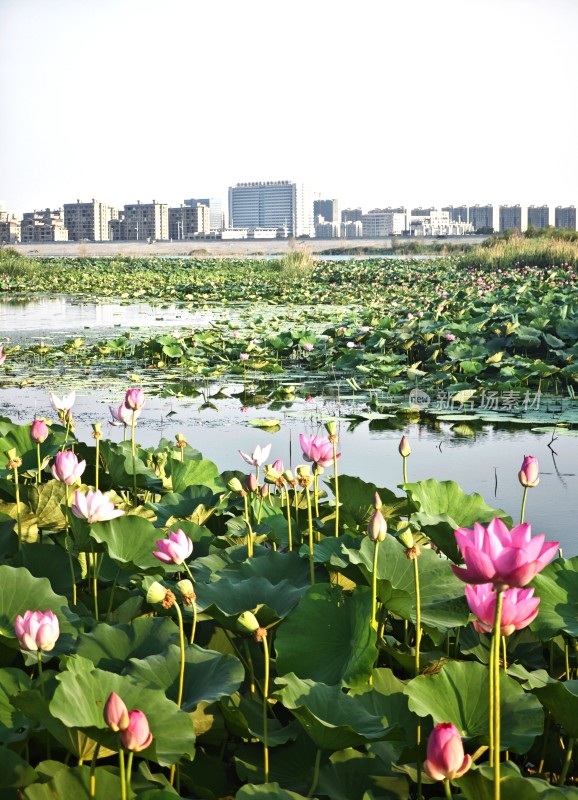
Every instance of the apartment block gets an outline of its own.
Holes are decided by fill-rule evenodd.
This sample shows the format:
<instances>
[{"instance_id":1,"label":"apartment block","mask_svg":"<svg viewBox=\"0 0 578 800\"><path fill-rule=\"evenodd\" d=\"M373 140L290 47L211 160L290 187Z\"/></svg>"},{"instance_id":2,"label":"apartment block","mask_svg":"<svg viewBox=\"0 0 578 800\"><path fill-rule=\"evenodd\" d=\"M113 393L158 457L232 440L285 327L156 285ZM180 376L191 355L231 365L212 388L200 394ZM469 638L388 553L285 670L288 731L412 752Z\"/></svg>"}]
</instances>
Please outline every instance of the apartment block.
<instances>
[{"instance_id":1,"label":"apartment block","mask_svg":"<svg viewBox=\"0 0 578 800\"><path fill-rule=\"evenodd\" d=\"M543 229L554 225L554 210L551 206L547 205L538 206L530 205L527 210L527 221L528 227L533 227L539 229Z\"/></svg>"},{"instance_id":2,"label":"apartment block","mask_svg":"<svg viewBox=\"0 0 578 800\"><path fill-rule=\"evenodd\" d=\"M576 207L572 205L567 207L557 206L555 209L555 227L559 229L577 231L577 222Z\"/></svg>"},{"instance_id":3,"label":"apartment block","mask_svg":"<svg viewBox=\"0 0 578 800\"><path fill-rule=\"evenodd\" d=\"M139 202L126 205L119 215L119 220L112 220L110 226L111 238L117 238L128 241L160 241L169 239L168 222L168 204L158 203L154 200L148 204Z\"/></svg>"},{"instance_id":4,"label":"apartment block","mask_svg":"<svg viewBox=\"0 0 578 800\"><path fill-rule=\"evenodd\" d=\"M109 240L109 223L113 216L112 210L108 205L92 199L89 203L78 200L74 203L64 204L64 224L68 231L69 240L80 241L86 240L93 241L104 241Z\"/></svg>"},{"instance_id":5,"label":"apartment block","mask_svg":"<svg viewBox=\"0 0 578 800\"><path fill-rule=\"evenodd\" d=\"M490 233L494 232L498 230L498 217L496 207L491 204L481 206L479 205L469 206L468 211L469 221L474 232L480 231Z\"/></svg>"},{"instance_id":6,"label":"apartment block","mask_svg":"<svg viewBox=\"0 0 578 800\"><path fill-rule=\"evenodd\" d=\"M520 205L508 206L510 205L499 205L499 231L512 230L517 230L521 232L527 230L528 224L528 220L527 207Z\"/></svg>"},{"instance_id":7,"label":"apartment block","mask_svg":"<svg viewBox=\"0 0 578 800\"><path fill-rule=\"evenodd\" d=\"M469 214L469 210L467 205L454 206L450 205L451 206L442 207L442 211L448 212L450 220L453 222L462 223L470 223Z\"/></svg>"},{"instance_id":8,"label":"apartment block","mask_svg":"<svg viewBox=\"0 0 578 800\"><path fill-rule=\"evenodd\" d=\"M283 180L277 181L239 183L234 187L229 187L229 223L232 228L267 228L282 231L286 230L288 236L303 237L315 237L312 194L307 186Z\"/></svg>"},{"instance_id":9,"label":"apartment block","mask_svg":"<svg viewBox=\"0 0 578 800\"><path fill-rule=\"evenodd\" d=\"M337 199L318 199L313 202L314 216L316 223L320 222L319 217L321 217L323 222L330 223L339 223L339 205Z\"/></svg>"},{"instance_id":10,"label":"apartment block","mask_svg":"<svg viewBox=\"0 0 578 800\"><path fill-rule=\"evenodd\" d=\"M342 210L341 215L341 223L356 222L360 222L363 215L362 209L358 207L359 208L350 208Z\"/></svg>"},{"instance_id":11,"label":"apartment block","mask_svg":"<svg viewBox=\"0 0 578 800\"><path fill-rule=\"evenodd\" d=\"M321 221L316 223L315 228L315 232L316 238L325 239L333 239L340 238L341 234L341 222ZM320 214L320 219L324 219L323 218Z\"/></svg>"},{"instance_id":12,"label":"apartment block","mask_svg":"<svg viewBox=\"0 0 578 800\"><path fill-rule=\"evenodd\" d=\"M196 206L182 205L179 207L173 207L168 209L168 226L169 238L172 240L185 240L194 238L200 234L208 234L211 230L211 214L208 206L197 202Z\"/></svg>"},{"instance_id":13,"label":"apartment block","mask_svg":"<svg viewBox=\"0 0 578 800\"><path fill-rule=\"evenodd\" d=\"M25 243L59 241L68 241L68 232L64 225L63 209L52 210L48 208L40 211L24 212L20 228L21 241Z\"/></svg>"},{"instance_id":14,"label":"apartment block","mask_svg":"<svg viewBox=\"0 0 578 800\"><path fill-rule=\"evenodd\" d=\"M204 198L192 198L184 200L184 205L189 206L194 208L200 204L209 208L210 216L209 230L214 231L221 231L225 226L224 214L221 199L215 198L208 197Z\"/></svg>"},{"instance_id":15,"label":"apartment block","mask_svg":"<svg viewBox=\"0 0 578 800\"><path fill-rule=\"evenodd\" d=\"M402 234L406 227L406 214L398 213L385 209L373 209L366 214L362 215L361 221L364 238L379 238Z\"/></svg>"},{"instance_id":16,"label":"apartment block","mask_svg":"<svg viewBox=\"0 0 578 800\"><path fill-rule=\"evenodd\" d=\"M20 241L20 230L21 224L15 215L10 214L6 211L4 203L0 203L0 244L13 244Z\"/></svg>"}]
</instances>

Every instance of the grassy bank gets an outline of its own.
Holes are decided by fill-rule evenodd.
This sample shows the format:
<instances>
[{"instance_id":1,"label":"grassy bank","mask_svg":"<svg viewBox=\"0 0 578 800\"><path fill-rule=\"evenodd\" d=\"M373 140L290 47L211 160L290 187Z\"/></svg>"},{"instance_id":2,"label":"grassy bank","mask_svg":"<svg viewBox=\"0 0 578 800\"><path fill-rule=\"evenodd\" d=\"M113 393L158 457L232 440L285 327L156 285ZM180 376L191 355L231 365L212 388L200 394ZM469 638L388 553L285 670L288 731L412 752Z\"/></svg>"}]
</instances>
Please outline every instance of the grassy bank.
<instances>
[{"instance_id":1,"label":"grassy bank","mask_svg":"<svg viewBox=\"0 0 578 800\"><path fill-rule=\"evenodd\" d=\"M571 231L547 231L541 232L531 231L525 235L515 234L507 234L490 238L481 245L470 250L459 259L460 266L471 266L492 271L496 269L520 266L534 266L548 268L564 265L576 266L578 262L578 233Z\"/></svg>"}]
</instances>

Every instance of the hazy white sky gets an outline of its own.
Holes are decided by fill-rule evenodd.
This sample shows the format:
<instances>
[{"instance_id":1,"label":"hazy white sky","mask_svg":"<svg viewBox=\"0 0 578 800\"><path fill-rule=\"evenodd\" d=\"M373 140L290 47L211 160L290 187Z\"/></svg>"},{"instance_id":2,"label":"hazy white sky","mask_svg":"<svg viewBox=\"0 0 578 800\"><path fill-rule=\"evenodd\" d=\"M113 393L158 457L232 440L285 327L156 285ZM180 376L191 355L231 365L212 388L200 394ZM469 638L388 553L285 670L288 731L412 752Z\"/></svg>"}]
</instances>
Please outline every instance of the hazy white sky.
<instances>
[{"instance_id":1,"label":"hazy white sky","mask_svg":"<svg viewBox=\"0 0 578 800\"><path fill-rule=\"evenodd\" d=\"M94 198L116 206L155 199L176 206L188 197L219 196L226 202L227 187L241 181L286 179L308 182L317 196L339 198L340 207L477 203L575 204L578 200L577 122L578 0L255 0L0 0L0 198L13 213Z\"/></svg>"}]
</instances>

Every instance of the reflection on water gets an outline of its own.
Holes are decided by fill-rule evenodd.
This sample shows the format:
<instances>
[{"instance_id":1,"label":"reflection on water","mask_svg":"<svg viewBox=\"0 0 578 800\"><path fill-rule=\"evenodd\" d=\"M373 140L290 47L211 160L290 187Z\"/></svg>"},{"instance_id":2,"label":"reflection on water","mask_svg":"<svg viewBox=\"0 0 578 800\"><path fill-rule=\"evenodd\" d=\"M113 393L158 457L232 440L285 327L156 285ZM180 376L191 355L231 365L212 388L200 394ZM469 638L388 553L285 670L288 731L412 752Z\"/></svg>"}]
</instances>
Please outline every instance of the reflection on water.
<instances>
[{"instance_id":1,"label":"reflection on water","mask_svg":"<svg viewBox=\"0 0 578 800\"><path fill-rule=\"evenodd\" d=\"M355 476L401 493L398 487L402 479L402 463L396 447L403 432L409 438L412 449L408 462L408 480L415 481L431 478L456 481L466 493L478 492L492 506L504 509L517 523L523 491L516 478L525 454L536 455L540 464L540 485L529 492L525 519L532 523L534 532L547 534L547 538L559 540L566 556L578 554L578 474L578 437L559 437L551 443L551 433L538 434L527 430L511 432L488 424L465 435L457 434L450 423L441 423L434 429L423 424L394 422L394 429L371 430L367 422L357 425L354 431L348 430L347 420L340 423L340 473ZM199 410L204 398L165 399L157 397L148 399L138 425L138 441L144 447L155 447L163 436L173 440L176 433L183 433L189 444L216 463L220 469L247 469L237 450L251 451L255 445L272 442L271 461L279 458L293 467L302 462L298 436L300 432L313 433L323 432L320 415L337 408L299 401L272 412L262 408L243 411L239 397L215 401L216 409ZM20 423L30 421L36 414L54 417L45 390L27 389L0 390L0 414ZM117 389L107 394L104 390L78 395L74 411L78 438L91 442L91 423L110 419L108 404L119 405L124 395ZM281 421L280 431L274 433L248 427L249 419L273 416ZM105 436L115 441L122 441L122 430L104 424ZM240 386L228 391L240 391Z\"/></svg>"}]
</instances>

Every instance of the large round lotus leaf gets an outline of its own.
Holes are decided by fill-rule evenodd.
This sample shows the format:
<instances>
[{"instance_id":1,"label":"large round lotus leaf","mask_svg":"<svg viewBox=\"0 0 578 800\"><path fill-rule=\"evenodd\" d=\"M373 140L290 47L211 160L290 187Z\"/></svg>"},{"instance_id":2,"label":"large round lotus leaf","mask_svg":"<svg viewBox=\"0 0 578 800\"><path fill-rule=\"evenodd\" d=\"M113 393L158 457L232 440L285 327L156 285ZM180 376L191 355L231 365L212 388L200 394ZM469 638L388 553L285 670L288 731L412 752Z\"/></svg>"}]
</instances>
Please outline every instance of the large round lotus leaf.
<instances>
[{"instance_id":1,"label":"large round lotus leaf","mask_svg":"<svg viewBox=\"0 0 578 800\"><path fill-rule=\"evenodd\" d=\"M274 782L257 785L248 784L241 788L235 796L235 800L272 800L306 800L306 796L281 788L278 783Z\"/></svg>"},{"instance_id":2,"label":"large round lotus leaf","mask_svg":"<svg viewBox=\"0 0 578 800\"><path fill-rule=\"evenodd\" d=\"M408 483L403 486L417 510L412 516L412 521L416 522L428 537L450 558L456 562L461 561L455 538L454 531L459 527L472 528L475 522L487 523L496 517L502 519L508 526L512 526L512 520L503 510L494 508L487 504L479 494L475 493L468 495L453 481L438 482L435 478L415 483Z\"/></svg>"},{"instance_id":3,"label":"large round lotus leaf","mask_svg":"<svg viewBox=\"0 0 578 800\"><path fill-rule=\"evenodd\" d=\"M95 794L90 794L91 780L91 770L89 766L68 767L63 765L62 769L58 770L50 781L29 786L23 793L26 800L87 800L110 800L119 796L120 791L119 776L105 767L97 767L94 772Z\"/></svg>"},{"instance_id":4,"label":"large round lotus leaf","mask_svg":"<svg viewBox=\"0 0 578 800\"><path fill-rule=\"evenodd\" d=\"M111 559L115 561L121 569L133 572L139 570L159 572L159 561L152 553L158 549L156 543L162 537L151 522L137 515L125 515L106 522L94 523L91 527L91 535L96 541L105 545Z\"/></svg>"},{"instance_id":5,"label":"large round lotus leaf","mask_svg":"<svg viewBox=\"0 0 578 800\"><path fill-rule=\"evenodd\" d=\"M100 442L100 453L110 477L111 484L116 487L124 487L131 488L133 484L133 457L131 451L131 443L128 441L115 444L103 438ZM153 469L147 466L145 462L147 452L138 447L134 464L136 475L137 486L155 492L160 492L162 488L162 481L155 473Z\"/></svg>"},{"instance_id":6,"label":"large round lotus leaf","mask_svg":"<svg viewBox=\"0 0 578 800\"><path fill-rule=\"evenodd\" d=\"M502 762L500 787L502 800L565 800L578 800L578 789L570 787L555 787L542 779L524 777L520 772L518 766L511 761ZM483 764L478 767L471 769L460 779L452 782L458 787L466 800L494 800L494 770L487 764Z\"/></svg>"},{"instance_id":7,"label":"large round lotus leaf","mask_svg":"<svg viewBox=\"0 0 578 800\"><path fill-rule=\"evenodd\" d=\"M188 486L180 493L171 492L164 495L159 503L147 502L146 507L154 511L156 515L155 527L161 527L174 526L175 522L189 519L201 526L219 503L219 497L209 487L200 485L198 486Z\"/></svg>"},{"instance_id":8,"label":"large round lotus leaf","mask_svg":"<svg viewBox=\"0 0 578 800\"><path fill-rule=\"evenodd\" d=\"M67 492L67 486L59 480L49 480L38 486L34 485L28 486L28 503L32 512L37 516L37 524L39 528L51 530L62 530L65 525L65 519L62 508L66 504Z\"/></svg>"},{"instance_id":9,"label":"large round lotus leaf","mask_svg":"<svg viewBox=\"0 0 578 800\"><path fill-rule=\"evenodd\" d=\"M318 791L322 796L328 797L332 800L363 800L368 796L382 797L388 800L406 800L408 796L408 779L403 776L392 776L390 771L381 760L372 755L365 754L353 749L346 749L333 754L327 764L321 768L319 776Z\"/></svg>"},{"instance_id":10,"label":"large round lotus leaf","mask_svg":"<svg viewBox=\"0 0 578 800\"><path fill-rule=\"evenodd\" d=\"M70 649L77 635L76 625L78 618L69 610L67 598L55 594L52 590L50 582L47 578L36 578L24 567L14 568L3 564L0 568L0 635L16 640L14 625L15 620L18 615L23 615L28 610L53 611L58 618L60 627L60 636L54 649L49 656L66 652Z\"/></svg>"},{"instance_id":11,"label":"large round lotus leaf","mask_svg":"<svg viewBox=\"0 0 578 800\"><path fill-rule=\"evenodd\" d=\"M163 766L175 763L183 756L193 759L195 736L193 723L188 713L180 710L175 703L166 698L162 690L149 687L129 676L123 676L93 668L87 660L75 657L68 662L68 669L56 676L59 684L50 703L50 712L69 727L85 728L96 739L111 748L118 747L118 739L107 727L103 717L104 706L111 692L116 692L122 699L129 710L140 709L146 714L153 737L151 745L143 752L144 756Z\"/></svg>"},{"instance_id":12,"label":"large round lotus leaf","mask_svg":"<svg viewBox=\"0 0 578 800\"><path fill-rule=\"evenodd\" d=\"M261 555L246 562L228 565L220 573L218 579L208 584L197 583L196 588L198 609L207 613L229 628L233 623L226 618L236 618L245 611L250 610L257 614L261 625L266 626L287 616L297 603L309 584L308 566L294 553L281 553L274 551L265 551L266 555Z\"/></svg>"},{"instance_id":13,"label":"large round lotus leaf","mask_svg":"<svg viewBox=\"0 0 578 800\"><path fill-rule=\"evenodd\" d=\"M12 701L13 697L29 689L30 685L30 678L26 673L18 669L4 668L0 670L0 746L26 740L30 733L31 726L29 718L15 707Z\"/></svg>"},{"instance_id":14,"label":"large round lotus leaf","mask_svg":"<svg viewBox=\"0 0 578 800\"><path fill-rule=\"evenodd\" d=\"M171 644L177 644L179 640L179 631L172 619L165 617L139 617L129 624L121 624L113 626L102 623L98 624L88 633L80 634L76 649L78 655L91 661L96 666L102 669L122 673L130 658L143 659L162 652Z\"/></svg>"},{"instance_id":15,"label":"large round lotus leaf","mask_svg":"<svg viewBox=\"0 0 578 800\"><path fill-rule=\"evenodd\" d=\"M281 688L274 695L286 708L290 709L318 748L332 751L360 745L386 738L390 729L384 726L381 717L366 710L356 698L344 693L340 685L329 686L310 680L302 680L292 673L275 680Z\"/></svg>"},{"instance_id":16,"label":"large round lotus leaf","mask_svg":"<svg viewBox=\"0 0 578 800\"><path fill-rule=\"evenodd\" d=\"M279 628L275 643L277 655L276 666L279 675L292 672L299 677L320 681L329 685L338 684L353 686L364 683L368 680L377 657L376 642L376 633L371 624L371 613L372 603L371 590L360 586L353 595L347 595L338 587L333 587L328 584L319 584L309 588L297 606Z\"/></svg>"},{"instance_id":17,"label":"large round lotus leaf","mask_svg":"<svg viewBox=\"0 0 578 800\"><path fill-rule=\"evenodd\" d=\"M430 715L435 723L452 722L458 729L462 737L478 745L488 745L489 717L488 701L489 691L488 668L475 662L449 662L437 674L417 677L410 681L405 690L409 698L409 708L422 717ZM503 749L511 749L518 753L526 753L534 740L543 730L544 714L536 698L523 690L516 680L508 676L501 669L500 674L501 700L501 744Z\"/></svg>"},{"instance_id":18,"label":"large round lotus leaf","mask_svg":"<svg viewBox=\"0 0 578 800\"><path fill-rule=\"evenodd\" d=\"M16 753L4 746L0 746L0 789L25 787L39 778L34 769L22 758Z\"/></svg>"},{"instance_id":19,"label":"large round lotus leaf","mask_svg":"<svg viewBox=\"0 0 578 800\"><path fill-rule=\"evenodd\" d=\"M570 559L558 559L546 566L533 580L530 585L535 587L535 595L540 597L539 614L531 625L531 629L542 641L546 641L560 632L564 632L573 637L578 636L578 615L576 611L578 604L578 556Z\"/></svg>"},{"instance_id":20,"label":"large round lotus leaf","mask_svg":"<svg viewBox=\"0 0 578 800\"><path fill-rule=\"evenodd\" d=\"M218 468L214 463L207 459L182 461L175 459L171 459L171 472L173 492L180 493L190 486L206 486L218 493L222 493L227 490L220 477Z\"/></svg>"},{"instance_id":21,"label":"large round lotus leaf","mask_svg":"<svg viewBox=\"0 0 578 800\"><path fill-rule=\"evenodd\" d=\"M470 614L464 592L464 583L455 576L448 561L440 558L430 549L423 547L417 561L419 573L422 625L429 626L436 641L440 638L440 633L456 626L466 625ZM407 558L405 547L392 536L387 536L379 546L377 567L378 573L378 596L386 608L396 614L415 623L416 615L416 601L414 567L413 561ZM351 563L358 565L370 584L372 579L374 551L375 546L367 536L354 548L343 548Z\"/></svg>"},{"instance_id":22,"label":"large round lotus leaf","mask_svg":"<svg viewBox=\"0 0 578 800\"><path fill-rule=\"evenodd\" d=\"M548 682L545 686L534 688L533 692L544 706L548 708L554 718L565 730L572 737L578 737L578 679L564 682L556 681Z\"/></svg>"},{"instance_id":23,"label":"large round lotus leaf","mask_svg":"<svg viewBox=\"0 0 578 800\"><path fill-rule=\"evenodd\" d=\"M11 561L11 565L15 567L22 566L29 570L32 575L48 579L54 592L61 595L71 596L72 588L72 581L69 558L66 550L49 540L24 546ZM80 565L75 561L75 574L78 580L81 574Z\"/></svg>"},{"instance_id":24,"label":"large round lotus leaf","mask_svg":"<svg viewBox=\"0 0 578 800\"><path fill-rule=\"evenodd\" d=\"M222 654L214 651L204 649L196 645L188 645L185 651L185 665L183 695L181 709L191 712L202 701L213 701L232 694L238 689L244 678L244 667L235 656ZM178 687L180 663L180 647L171 644L165 653L151 656L146 658L138 657L132 658L126 672L137 680L163 689L169 698L176 702L178 695Z\"/></svg>"},{"instance_id":25,"label":"large round lotus leaf","mask_svg":"<svg viewBox=\"0 0 578 800\"><path fill-rule=\"evenodd\" d=\"M374 510L373 504L375 493L379 493L383 504L381 510L385 518L403 515L406 508L407 502L405 497L396 497L394 493L385 488L378 488L375 484L364 481L359 478L346 475L339 475L340 504L340 516L341 524L346 528L355 532L365 532L368 521ZM329 478L328 483L333 493L335 489L335 478Z\"/></svg>"}]
</instances>

